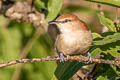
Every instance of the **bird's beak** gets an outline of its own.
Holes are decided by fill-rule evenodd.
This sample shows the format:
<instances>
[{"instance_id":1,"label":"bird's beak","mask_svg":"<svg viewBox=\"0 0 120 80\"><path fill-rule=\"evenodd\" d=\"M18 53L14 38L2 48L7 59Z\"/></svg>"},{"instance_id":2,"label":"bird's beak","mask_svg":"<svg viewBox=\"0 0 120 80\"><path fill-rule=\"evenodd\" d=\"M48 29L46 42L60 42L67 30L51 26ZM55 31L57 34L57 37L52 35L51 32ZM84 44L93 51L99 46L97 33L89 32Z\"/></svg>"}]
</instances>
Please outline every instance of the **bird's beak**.
<instances>
[{"instance_id":1,"label":"bird's beak","mask_svg":"<svg viewBox=\"0 0 120 80\"><path fill-rule=\"evenodd\" d=\"M56 21L51 21L47 23L51 24L58 24L60 22Z\"/></svg>"}]
</instances>

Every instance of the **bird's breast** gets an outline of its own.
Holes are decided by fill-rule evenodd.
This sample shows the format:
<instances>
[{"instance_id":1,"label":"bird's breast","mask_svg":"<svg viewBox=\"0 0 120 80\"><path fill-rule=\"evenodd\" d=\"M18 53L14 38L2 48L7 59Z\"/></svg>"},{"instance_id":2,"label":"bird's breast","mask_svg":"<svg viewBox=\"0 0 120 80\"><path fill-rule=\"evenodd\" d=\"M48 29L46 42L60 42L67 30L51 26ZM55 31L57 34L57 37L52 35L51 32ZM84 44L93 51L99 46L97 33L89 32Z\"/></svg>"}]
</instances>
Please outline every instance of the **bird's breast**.
<instances>
[{"instance_id":1,"label":"bird's breast","mask_svg":"<svg viewBox=\"0 0 120 80\"><path fill-rule=\"evenodd\" d=\"M71 55L76 54L83 53L88 50L88 48L90 45L92 41L92 39L91 32L89 31L76 31L76 32L61 34L59 35L57 40L56 41L56 46L58 50L59 51L65 53L63 54Z\"/></svg>"}]
</instances>

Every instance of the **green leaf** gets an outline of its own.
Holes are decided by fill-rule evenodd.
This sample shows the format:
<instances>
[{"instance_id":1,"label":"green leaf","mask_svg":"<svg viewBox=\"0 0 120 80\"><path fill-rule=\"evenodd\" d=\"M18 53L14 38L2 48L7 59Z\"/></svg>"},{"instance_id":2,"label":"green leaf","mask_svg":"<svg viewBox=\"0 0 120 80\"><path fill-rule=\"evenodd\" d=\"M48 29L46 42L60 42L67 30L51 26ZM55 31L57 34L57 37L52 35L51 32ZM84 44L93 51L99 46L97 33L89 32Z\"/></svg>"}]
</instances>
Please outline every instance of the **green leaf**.
<instances>
[{"instance_id":1,"label":"green leaf","mask_svg":"<svg viewBox=\"0 0 120 80\"><path fill-rule=\"evenodd\" d=\"M117 66L111 65L110 66L114 71L118 75L120 75L120 69L119 68L117 68ZM119 77L120 77L120 76Z\"/></svg>"},{"instance_id":2,"label":"green leaf","mask_svg":"<svg viewBox=\"0 0 120 80\"><path fill-rule=\"evenodd\" d=\"M112 66L105 64L99 64L99 66L97 68L97 72L100 72L96 75L97 79L98 80L116 80L116 78L120 75L117 75L115 71L110 67ZM116 67L115 65L114 67Z\"/></svg>"},{"instance_id":3,"label":"green leaf","mask_svg":"<svg viewBox=\"0 0 120 80\"><path fill-rule=\"evenodd\" d=\"M102 36L98 33L92 33L93 37L93 39L100 37Z\"/></svg>"},{"instance_id":4,"label":"green leaf","mask_svg":"<svg viewBox=\"0 0 120 80\"><path fill-rule=\"evenodd\" d=\"M102 51L99 47L93 46L89 51L91 54L92 58L96 57L97 55L98 54L102 52Z\"/></svg>"},{"instance_id":5,"label":"green leaf","mask_svg":"<svg viewBox=\"0 0 120 80\"><path fill-rule=\"evenodd\" d=\"M50 21L56 18L56 17L60 11L62 7L62 0L49 0L48 3L48 14L46 18L46 21Z\"/></svg>"},{"instance_id":6,"label":"green leaf","mask_svg":"<svg viewBox=\"0 0 120 80\"><path fill-rule=\"evenodd\" d=\"M117 58L118 57L120 57L120 51L119 53L120 47L120 39L119 41L108 44L104 45L105 46L100 46L100 50L101 49L103 53L108 54L109 53L113 56Z\"/></svg>"},{"instance_id":7,"label":"green leaf","mask_svg":"<svg viewBox=\"0 0 120 80\"><path fill-rule=\"evenodd\" d=\"M95 49L92 50L91 53L93 55L97 54L99 52L100 54L101 52L107 54L110 53L111 55L115 57L120 57L120 53L119 50L120 50L120 33L112 33L112 32L111 33L102 33L101 35L104 35L105 38L101 40L101 39L97 39L92 42L94 43L95 46L94 46ZM106 38L105 35L106 35ZM96 46L96 48L95 47ZM107 35L106 34L107 34Z\"/></svg>"},{"instance_id":8,"label":"green leaf","mask_svg":"<svg viewBox=\"0 0 120 80\"><path fill-rule=\"evenodd\" d=\"M58 80L54 74L51 80Z\"/></svg>"},{"instance_id":9,"label":"green leaf","mask_svg":"<svg viewBox=\"0 0 120 80\"><path fill-rule=\"evenodd\" d=\"M117 27L120 28L120 24L118 23L117 22Z\"/></svg>"},{"instance_id":10,"label":"green leaf","mask_svg":"<svg viewBox=\"0 0 120 80\"><path fill-rule=\"evenodd\" d=\"M112 31L116 30L115 29L114 22L111 20L105 17L98 14L97 14L99 19L101 23L102 24L106 27Z\"/></svg>"},{"instance_id":11,"label":"green leaf","mask_svg":"<svg viewBox=\"0 0 120 80\"><path fill-rule=\"evenodd\" d=\"M47 9L47 6L48 0L35 0L34 3L35 7L40 10L41 9L43 9L41 8Z\"/></svg>"},{"instance_id":12,"label":"green leaf","mask_svg":"<svg viewBox=\"0 0 120 80\"><path fill-rule=\"evenodd\" d=\"M96 79L99 80L108 80L107 76L103 77L105 76L100 76Z\"/></svg>"},{"instance_id":13,"label":"green leaf","mask_svg":"<svg viewBox=\"0 0 120 80\"><path fill-rule=\"evenodd\" d=\"M86 65L84 63L75 61L69 62L70 61L63 63L59 63L56 69L55 74L58 79L59 80L67 80L73 76L83 65Z\"/></svg>"},{"instance_id":14,"label":"green leaf","mask_svg":"<svg viewBox=\"0 0 120 80\"><path fill-rule=\"evenodd\" d=\"M120 7L120 0L84 0L87 1L94 2L98 3L105 4L117 7Z\"/></svg>"},{"instance_id":15,"label":"green leaf","mask_svg":"<svg viewBox=\"0 0 120 80\"><path fill-rule=\"evenodd\" d=\"M116 33L112 35L109 35L103 39L102 40L94 41L92 42L96 45L103 45L107 44L118 41L119 39L120 41L120 33Z\"/></svg>"},{"instance_id":16,"label":"green leaf","mask_svg":"<svg viewBox=\"0 0 120 80\"><path fill-rule=\"evenodd\" d=\"M93 46L94 49L90 51L90 52L93 58L94 57L98 54L101 53L109 54L108 53L117 58L118 57L120 57L120 51L119 53L120 47L120 40L116 42L103 45L95 46L97 47Z\"/></svg>"}]
</instances>

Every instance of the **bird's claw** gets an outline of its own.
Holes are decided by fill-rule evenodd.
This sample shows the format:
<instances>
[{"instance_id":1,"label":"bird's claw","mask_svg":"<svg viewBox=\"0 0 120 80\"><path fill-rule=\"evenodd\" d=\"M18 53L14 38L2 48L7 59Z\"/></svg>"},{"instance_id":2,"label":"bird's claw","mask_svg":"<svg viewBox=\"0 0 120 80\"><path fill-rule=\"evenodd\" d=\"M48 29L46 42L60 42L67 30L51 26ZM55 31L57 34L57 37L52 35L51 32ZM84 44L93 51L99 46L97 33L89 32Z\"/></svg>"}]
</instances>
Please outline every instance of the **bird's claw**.
<instances>
[{"instance_id":1,"label":"bird's claw","mask_svg":"<svg viewBox=\"0 0 120 80\"><path fill-rule=\"evenodd\" d=\"M64 62L63 63L65 62L65 58L63 54L64 53L61 53L59 54L60 58L60 62Z\"/></svg>"},{"instance_id":2,"label":"bird's claw","mask_svg":"<svg viewBox=\"0 0 120 80\"><path fill-rule=\"evenodd\" d=\"M88 52L87 54L88 58L88 62L87 60L86 64L91 63L92 63L92 58L90 53Z\"/></svg>"}]
</instances>

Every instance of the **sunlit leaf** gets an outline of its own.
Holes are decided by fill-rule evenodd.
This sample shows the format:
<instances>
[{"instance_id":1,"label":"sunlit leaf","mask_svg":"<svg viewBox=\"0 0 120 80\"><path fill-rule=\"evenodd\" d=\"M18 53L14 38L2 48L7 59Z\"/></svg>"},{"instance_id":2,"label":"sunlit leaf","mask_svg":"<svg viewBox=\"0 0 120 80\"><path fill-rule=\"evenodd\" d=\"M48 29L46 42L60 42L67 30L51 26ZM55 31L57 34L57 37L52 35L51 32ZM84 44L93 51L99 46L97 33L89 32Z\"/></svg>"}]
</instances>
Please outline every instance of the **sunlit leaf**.
<instances>
[{"instance_id":1,"label":"sunlit leaf","mask_svg":"<svg viewBox=\"0 0 120 80\"><path fill-rule=\"evenodd\" d=\"M51 79L52 80L58 80L55 75L55 73Z\"/></svg>"},{"instance_id":2,"label":"sunlit leaf","mask_svg":"<svg viewBox=\"0 0 120 80\"><path fill-rule=\"evenodd\" d=\"M94 50L93 49L91 53L93 54L97 54L97 52L101 53L101 52L106 54L109 53L113 56L116 57L120 57L120 51L119 53L120 47L120 33L113 33L115 34L111 33L107 33L109 34L105 36L104 39L100 39L93 41L93 42L96 47ZM103 32L102 35L104 34ZM105 34L106 34L106 33L105 32Z\"/></svg>"},{"instance_id":3,"label":"sunlit leaf","mask_svg":"<svg viewBox=\"0 0 120 80\"><path fill-rule=\"evenodd\" d=\"M103 77L105 76L100 76L96 79L99 80L108 80L107 76Z\"/></svg>"},{"instance_id":4,"label":"sunlit leaf","mask_svg":"<svg viewBox=\"0 0 120 80\"><path fill-rule=\"evenodd\" d=\"M93 58L97 56L97 54L101 53L103 51L98 47L93 46L89 51L91 55Z\"/></svg>"},{"instance_id":5,"label":"sunlit leaf","mask_svg":"<svg viewBox=\"0 0 120 80\"><path fill-rule=\"evenodd\" d=\"M93 37L93 39L101 37L102 36L98 33L92 33Z\"/></svg>"},{"instance_id":6,"label":"sunlit leaf","mask_svg":"<svg viewBox=\"0 0 120 80\"><path fill-rule=\"evenodd\" d=\"M104 45L110 43L115 42L119 40L120 40L120 33L116 33L112 35L109 35L103 39L102 40L94 41L94 44L97 45Z\"/></svg>"},{"instance_id":7,"label":"sunlit leaf","mask_svg":"<svg viewBox=\"0 0 120 80\"><path fill-rule=\"evenodd\" d=\"M99 19L101 23L102 24L106 27L112 31L116 30L115 29L114 22L111 20L105 17L98 14L97 14Z\"/></svg>"},{"instance_id":8,"label":"sunlit leaf","mask_svg":"<svg viewBox=\"0 0 120 80\"><path fill-rule=\"evenodd\" d=\"M35 7L39 10L43 9L47 9L47 6L48 0L35 0L34 3Z\"/></svg>"},{"instance_id":9,"label":"sunlit leaf","mask_svg":"<svg viewBox=\"0 0 120 80\"><path fill-rule=\"evenodd\" d=\"M62 0L49 0L48 3L48 14L46 18L46 21L50 21L56 18L56 17L60 11L62 7Z\"/></svg>"},{"instance_id":10,"label":"sunlit leaf","mask_svg":"<svg viewBox=\"0 0 120 80\"><path fill-rule=\"evenodd\" d=\"M87 1L94 2L98 3L105 4L117 7L120 7L120 0L84 0Z\"/></svg>"}]
</instances>

